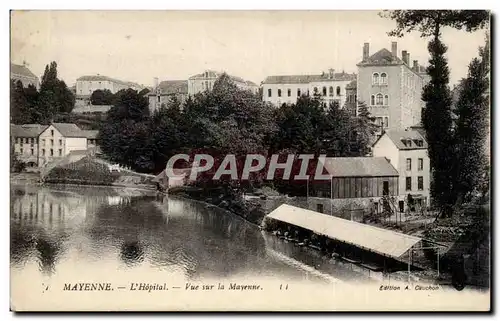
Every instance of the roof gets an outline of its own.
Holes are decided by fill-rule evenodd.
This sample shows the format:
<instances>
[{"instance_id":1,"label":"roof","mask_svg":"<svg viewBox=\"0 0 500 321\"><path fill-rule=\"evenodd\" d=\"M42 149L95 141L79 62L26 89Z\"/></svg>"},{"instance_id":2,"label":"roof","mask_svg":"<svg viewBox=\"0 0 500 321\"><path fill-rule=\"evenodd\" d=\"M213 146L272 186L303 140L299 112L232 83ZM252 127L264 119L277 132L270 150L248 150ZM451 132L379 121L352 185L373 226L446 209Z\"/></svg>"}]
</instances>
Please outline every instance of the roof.
<instances>
[{"instance_id":1,"label":"roof","mask_svg":"<svg viewBox=\"0 0 500 321\"><path fill-rule=\"evenodd\" d=\"M70 123L54 123L52 124L63 136L68 137L86 137L86 131L81 130L76 124Z\"/></svg>"},{"instance_id":2,"label":"roof","mask_svg":"<svg viewBox=\"0 0 500 321\"><path fill-rule=\"evenodd\" d=\"M350 82L346 87L346 89L356 89L357 87L357 80L354 80Z\"/></svg>"},{"instance_id":3,"label":"roof","mask_svg":"<svg viewBox=\"0 0 500 321\"><path fill-rule=\"evenodd\" d=\"M364 60L357 64L358 66L361 65L399 65L404 64L403 60L402 60L396 56L393 56L391 52L385 48L383 48L372 55L365 60Z\"/></svg>"},{"instance_id":4,"label":"roof","mask_svg":"<svg viewBox=\"0 0 500 321\"><path fill-rule=\"evenodd\" d=\"M10 127L11 132L11 136L16 137L37 137L48 127L47 125L33 124L25 124L19 125L11 124Z\"/></svg>"},{"instance_id":5,"label":"roof","mask_svg":"<svg viewBox=\"0 0 500 321\"><path fill-rule=\"evenodd\" d=\"M10 69L11 74L14 74L23 76L27 77L36 78L37 80L37 76L32 73L27 67L23 65L19 65L11 63L11 71Z\"/></svg>"},{"instance_id":6,"label":"roof","mask_svg":"<svg viewBox=\"0 0 500 321\"><path fill-rule=\"evenodd\" d=\"M136 87L143 88L144 86L138 84L133 82L124 81L102 75L85 75L78 78L77 81L108 81L117 83L123 85L132 87Z\"/></svg>"},{"instance_id":7,"label":"roof","mask_svg":"<svg viewBox=\"0 0 500 321\"><path fill-rule=\"evenodd\" d=\"M328 173L334 177L370 177L393 176L399 176L398 172L388 160L384 157L329 157L325 159L324 167Z\"/></svg>"},{"instance_id":8,"label":"roof","mask_svg":"<svg viewBox=\"0 0 500 321\"><path fill-rule=\"evenodd\" d=\"M307 229L321 235L347 243L372 252L398 259L422 239L417 237L352 221L284 204L283 204L266 216L266 217Z\"/></svg>"},{"instance_id":9,"label":"roof","mask_svg":"<svg viewBox=\"0 0 500 321\"><path fill-rule=\"evenodd\" d=\"M312 82L323 81L351 81L356 79L356 74L350 74L343 72L341 73L334 73L333 78L329 78L329 74L327 73L320 74L314 75L279 75L269 76L264 80L263 84L295 84L304 83L304 84Z\"/></svg>"},{"instance_id":10,"label":"roof","mask_svg":"<svg viewBox=\"0 0 500 321\"><path fill-rule=\"evenodd\" d=\"M188 81L186 80L170 80L166 81L163 81L159 83L158 87L161 91L161 95L169 95L177 93L186 94L188 93ZM148 95L156 95L156 94L153 89Z\"/></svg>"},{"instance_id":11,"label":"roof","mask_svg":"<svg viewBox=\"0 0 500 321\"><path fill-rule=\"evenodd\" d=\"M86 138L91 139L96 139L98 135L99 131L97 130L82 130L83 134Z\"/></svg>"},{"instance_id":12,"label":"roof","mask_svg":"<svg viewBox=\"0 0 500 321\"><path fill-rule=\"evenodd\" d=\"M427 149L428 145L425 139L419 130L413 129L409 129L407 130L387 130L385 133L391 140L396 146L400 150L408 150L423 149ZM419 147L415 141L421 141L422 145Z\"/></svg>"},{"instance_id":13,"label":"roof","mask_svg":"<svg viewBox=\"0 0 500 321\"><path fill-rule=\"evenodd\" d=\"M191 169L192 168L186 168L182 169L176 168L172 168L174 169L171 169L175 176L185 177L190 173ZM157 182L166 178L166 169L165 169L152 180L153 182Z\"/></svg>"}]
</instances>

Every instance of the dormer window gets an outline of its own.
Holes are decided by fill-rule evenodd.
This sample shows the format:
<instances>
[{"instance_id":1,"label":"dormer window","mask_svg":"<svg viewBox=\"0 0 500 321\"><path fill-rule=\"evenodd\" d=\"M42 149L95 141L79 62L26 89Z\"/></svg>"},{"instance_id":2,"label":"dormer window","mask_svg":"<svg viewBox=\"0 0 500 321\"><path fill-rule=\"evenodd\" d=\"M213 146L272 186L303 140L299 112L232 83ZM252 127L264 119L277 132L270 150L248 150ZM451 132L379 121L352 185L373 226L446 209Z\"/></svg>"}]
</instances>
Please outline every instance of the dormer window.
<instances>
[{"instance_id":1,"label":"dormer window","mask_svg":"<svg viewBox=\"0 0 500 321\"><path fill-rule=\"evenodd\" d=\"M417 139L418 140L414 140L415 145L419 147L423 147L423 140Z\"/></svg>"}]
</instances>

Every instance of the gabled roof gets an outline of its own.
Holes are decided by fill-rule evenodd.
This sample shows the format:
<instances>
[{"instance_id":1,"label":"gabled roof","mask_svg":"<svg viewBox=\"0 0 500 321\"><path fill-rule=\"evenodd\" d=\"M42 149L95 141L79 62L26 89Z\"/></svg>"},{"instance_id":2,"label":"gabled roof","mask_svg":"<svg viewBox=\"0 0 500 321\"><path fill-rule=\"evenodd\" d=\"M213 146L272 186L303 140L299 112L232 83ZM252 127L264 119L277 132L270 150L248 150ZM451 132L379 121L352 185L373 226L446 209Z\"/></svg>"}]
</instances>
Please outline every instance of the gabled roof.
<instances>
[{"instance_id":1,"label":"gabled roof","mask_svg":"<svg viewBox=\"0 0 500 321\"><path fill-rule=\"evenodd\" d=\"M11 71L10 69L11 74L14 74L37 79L37 76L32 73L27 67L23 65L19 65L11 63Z\"/></svg>"},{"instance_id":2,"label":"gabled roof","mask_svg":"<svg viewBox=\"0 0 500 321\"><path fill-rule=\"evenodd\" d=\"M397 171L389 161L384 157L330 157L325 159L324 167L327 172L334 177L370 177L393 176L397 176L399 175Z\"/></svg>"},{"instance_id":3,"label":"gabled roof","mask_svg":"<svg viewBox=\"0 0 500 321\"><path fill-rule=\"evenodd\" d=\"M52 123L53 126L65 137L86 137L86 135L85 131L81 130L76 124L70 123Z\"/></svg>"},{"instance_id":4,"label":"gabled roof","mask_svg":"<svg viewBox=\"0 0 500 321\"><path fill-rule=\"evenodd\" d=\"M159 83L158 87L161 91L161 95L169 95L178 93L181 94L187 94L188 92L188 81L186 80L169 80L167 81L163 81ZM156 94L155 90L152 90L148 95L152 96L156 95Z\"/></svg>"},{"instance_id":5,"label":"gabled roof","mask_svg":"<svg viewBox=\"0 0 500 321\"><path fill-rule=\"evenodd\" d=\"M206 73L208 73L208 78L217 78L223 74L222 72L218 72L210 70L205 71L205 72L198 74L189 77L190 80L195 79L206 79ZM250 86L257 86L256 84L250 81L247 81L240 77L231 75L228 74L229 78L235 82L243 83Z\"/></svg>"},{"instance_id":6,"label":"gabled roof","mask_svg":"<svg viewBox=\"0 0 500 321\"><path fill-rule=\"evenodd\" d=\"M97 130L82 130L83 134L86 138L91 139L96 139L98 135L99 131Z\"/></svg>"},{"instance_id":7,"label":"gabled roof","mask_svg":"<svg viewBox=\"0 0 500 321\"><path fill-rule=\"evenodd\" d=\"M263 83L266 84L305 84L313 82L326 81L351 81L356 79L356 74L349 74L344 72L342 73L334 73L333 77L329 79L329 75L328 73L313 75L279 75L269 76L265 79Z\"/></svg>"},{"instance_id":8,"label":"gabled roof","mask_svg":"<svg viewBox=\"0 0 500 321\"><path fill-rule=\"evenodd\" d=\"M10 133L12 137L37 137L48 127L47 125L33 124L25 124L19 125L11 124L10 127L11 133Z\"/></svg>"},{"instance_id":9,"label":"gabled roof","mask_svg":"<svg viewBox=\"0 0 500 321\"><path fill-rule=\"evenodd\" d=\"M401 60L401 59L396 56L393 56L391 52L385 48L383 48L372 55L365 60L362 61L357 64L358 66L363 65L400 65L405 63Z\"/></svg>"},{"instance_id":10,"label":"gabled roof","mask_svg":"<svg viewBox=\"0 0 500 321\"><path fill-rule=\"evenodd\" d=\"M423 135L418 130L414 129L409 129L407 130L387 130L384 135L386 135L395 145L399 150L408 150L423 149L427 149L428 145ZM417 141L421 141L421 146L418 145Z\"/></svg>"}]
</instances>

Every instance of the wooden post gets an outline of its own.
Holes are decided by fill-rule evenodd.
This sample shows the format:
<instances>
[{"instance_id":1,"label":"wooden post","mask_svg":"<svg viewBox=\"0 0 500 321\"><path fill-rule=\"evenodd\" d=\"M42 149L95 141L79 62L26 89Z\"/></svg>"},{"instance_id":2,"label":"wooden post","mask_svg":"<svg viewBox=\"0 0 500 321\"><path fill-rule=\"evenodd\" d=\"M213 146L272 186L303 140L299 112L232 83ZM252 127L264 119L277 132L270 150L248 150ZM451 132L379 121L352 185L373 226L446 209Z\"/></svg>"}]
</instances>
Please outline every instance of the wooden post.
<instances>
[{"instance_id":1,"label":"wooden post","mask_svg":"<svg viewBox=\"0 0 500 321\"><path fill-rule=\"evenodd\" d=\"M440 258L439 247L437 247L437 275L439 279L440 273L439 262Z\"/></svg>"}]
</instances>

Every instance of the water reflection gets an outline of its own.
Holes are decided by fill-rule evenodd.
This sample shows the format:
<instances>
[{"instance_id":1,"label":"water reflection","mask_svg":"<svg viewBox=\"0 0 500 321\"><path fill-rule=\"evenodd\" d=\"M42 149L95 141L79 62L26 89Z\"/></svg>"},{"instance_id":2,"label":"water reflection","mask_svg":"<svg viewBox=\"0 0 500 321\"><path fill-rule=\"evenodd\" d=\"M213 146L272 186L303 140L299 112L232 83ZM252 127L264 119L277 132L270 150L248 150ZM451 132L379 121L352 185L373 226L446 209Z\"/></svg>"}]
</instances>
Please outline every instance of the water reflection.
<instances>
[{"instance_id":1,"label":"water reflection","mask_svg":"<svg viewBox=\"0 0 500 321\"><path fill-rule=\"evenodd\" d=\"M71 274L70 266L89 267L96 263L104 274L128 273L132 271L146 271L148 276L167 272L181 275L188 280L197 280L216 277L232 277L237 275L266 276L282 279L287 277L315 280L329 280L321 273L314 273L316 258L308 254L297 255L289 250L293 245L267 240L258 228L236 216L228 214L217 208L200 203L175 198L163 199L152 197L133 197L122 191L110 189L80 188L43 188L26 186L11 188L11 267L20 273L28 267L35 266L42 275L53 275L59 273ZM303 262L297 265L289 262Z\"/></svg>"}]
</instances>

